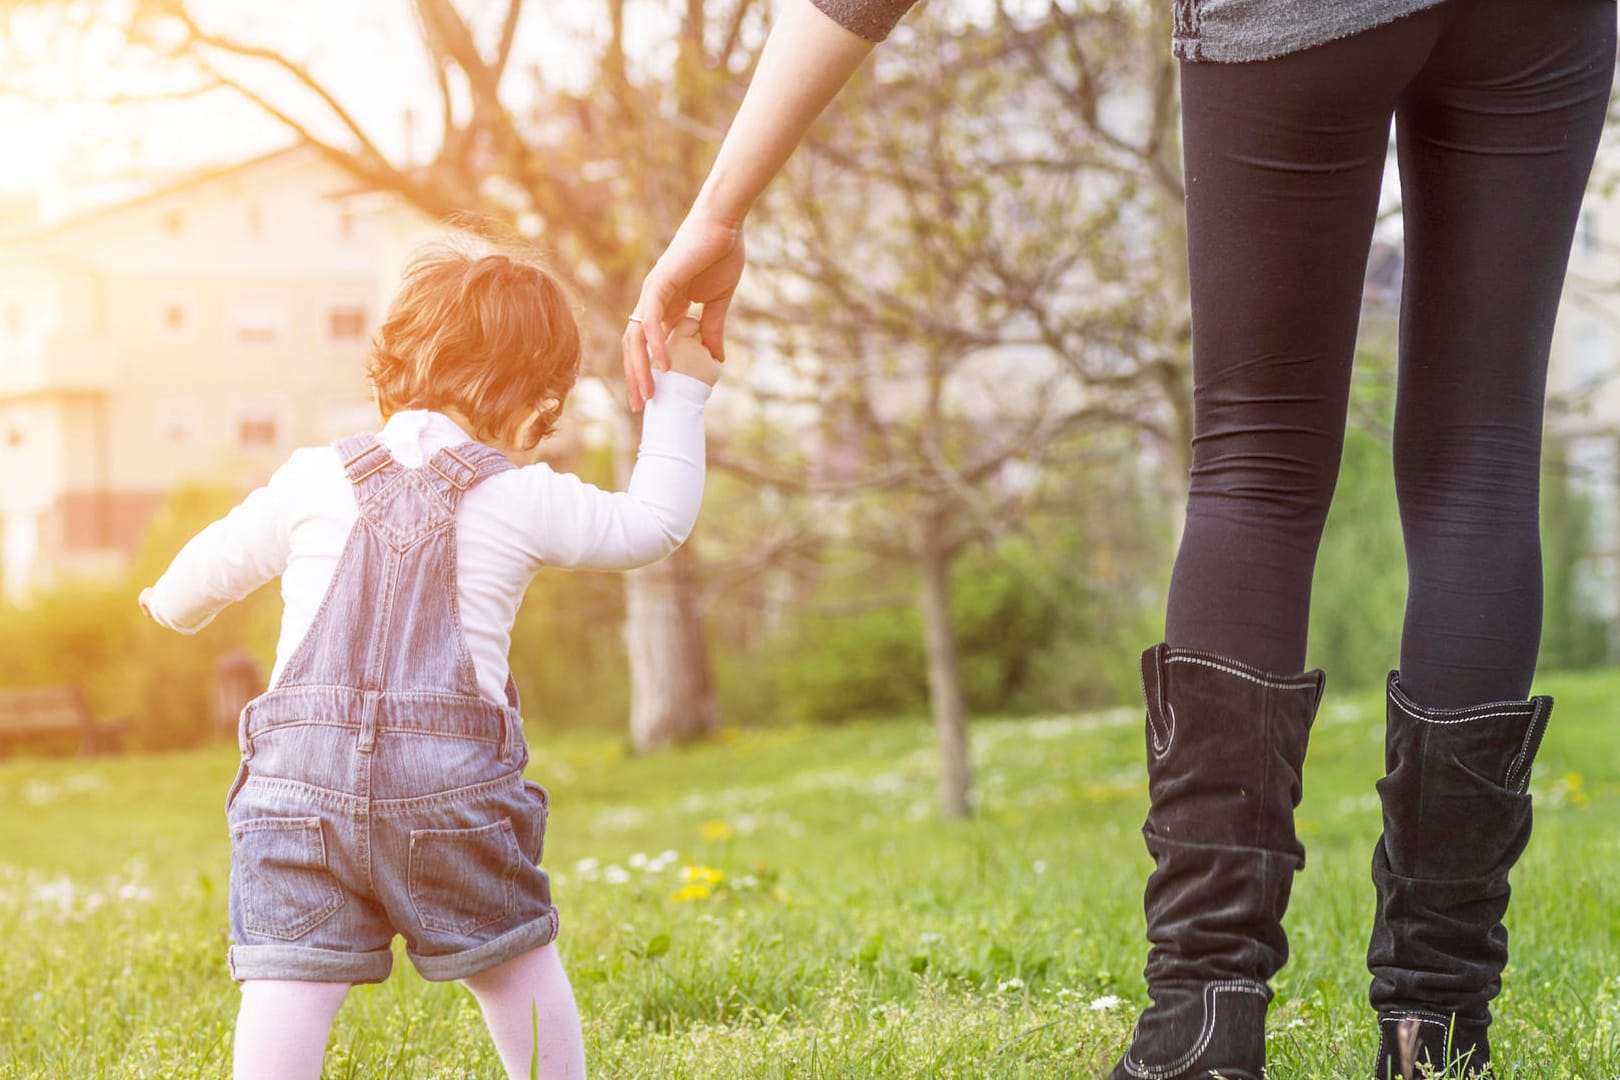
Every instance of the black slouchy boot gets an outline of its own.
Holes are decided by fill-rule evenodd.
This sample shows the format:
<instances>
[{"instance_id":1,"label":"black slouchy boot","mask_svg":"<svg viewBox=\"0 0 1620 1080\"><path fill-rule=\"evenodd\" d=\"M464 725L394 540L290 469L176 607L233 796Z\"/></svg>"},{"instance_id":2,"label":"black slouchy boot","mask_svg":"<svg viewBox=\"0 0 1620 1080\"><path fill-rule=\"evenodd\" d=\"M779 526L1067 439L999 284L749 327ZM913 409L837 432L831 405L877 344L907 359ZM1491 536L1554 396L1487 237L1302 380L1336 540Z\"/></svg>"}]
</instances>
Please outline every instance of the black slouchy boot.
<instances>
[{"instance_id":1,"label":"black slouchy boot","mask_svg":"<svg viewBox=\"0 0 1620 1080\"><path fill-rule=\"evenodd\" d=\"M1112 1080L1261 1080L1265 1061L1264 1021L1271 994L1267 981L1287 960L1287 941L1281 925L1295 872L1304 865L1304 850L1295 837L1293 815L1301 796L1301 767L1325 679L1320 671L1278 677L1231 659L1159 644L1142 655L1151 807L1142 831L1156 864L1145 891L1146 928L1152 945L1145 974L1153 1004L1140 1016L1131 1045L1112 1073Z\"/></svg>"},{"instance_id":2,"label":"black slouchy boot","mask_svg":"<svg viewBox=\"0 0 1620 1080\"><path fill-rule=\"evenodd\" d=\"M1509 903L1508 873L1526 846L1531 830L1530 770L1550 717L1553 700L1546 696L1447 710L1421 708L1403 693L1396 671L1387 683L1386 775L1377 785L1383 809L1383 831L1371 864L1378 901L1368 954L1371 1005L1377 1013L1380 1037L1374 1075L1381 1080L1429 1075L1418 1067L1427 1062L1436 1077L1481 1074L1489 1060L1490 1001L1497 995L1508 956L1507 933L1501 921Z\"/></svg>"}]
</instances>

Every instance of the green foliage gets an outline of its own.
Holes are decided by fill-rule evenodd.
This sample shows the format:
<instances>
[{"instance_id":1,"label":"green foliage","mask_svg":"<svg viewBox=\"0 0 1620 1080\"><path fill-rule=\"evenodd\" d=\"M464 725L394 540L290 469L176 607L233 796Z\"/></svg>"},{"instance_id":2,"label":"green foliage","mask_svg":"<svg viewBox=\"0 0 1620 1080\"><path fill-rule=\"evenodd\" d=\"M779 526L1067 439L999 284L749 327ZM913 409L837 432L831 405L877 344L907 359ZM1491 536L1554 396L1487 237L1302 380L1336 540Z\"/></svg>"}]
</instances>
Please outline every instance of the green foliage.
<instances>
[{"instance_id":1,"label":"green foliage","mask_svg":"<svg viewBox=\"0 0 1620 1080\"><path fill-rule=\"evenodd\" d=\"M237 501L230 493L209 487L182 487L157 514L126 577L118 579L68 579L32 593L24 604L0 607L0 685L76 684L82 688L92 714L100 720L127 720L130 745L150 749L194 745L217 729L214 715L214 664L227 652L244 647L260 659L267 675L272 662L280 609L273 584L224 611L196 636L182 636L157 626L141 616L135 600L141 588L151 584L186 540L225 512Z\"/></svg>"},{"instance_id":2,"label":"green foliage","mask_svg":"<svg viewBox=\"0 0 1620 1080\"><path fill-rule=\"evenodd\" d=\"M548 731L562 728L624 732L629 710L629 673L623 638L624 607L622 579L616 575L541 570L528 589L513 628L510 656L511 668L521 696L524 715Z\"/></svg>"},{"instance_id":3,"label":"green foliage","mask_svg":"<svg viewBox=\"0 0 1620 1080\"><path fill-rule=\"evenodd\" d=\"M1406 590L1404 549L1394 494L1392 461L1387 445L1368 431L1353 427L1346 434L1343 461L1317 561L1312 592L1308 665L1322 667L1335 688L1381 687L1388 671L1397 666Z\"/></svg>"},{"instance_id":4,"label":"green foliage","mask_svg":"<svg viewBox=\"0 0 1620 1080\"><path fill-rule=\"evenodd\" d=\"M1580 669L1604 665L1609 659L1610 623L1593 610L1588 598L1581 596L1581 572L1583 561L1591 557L1594 546L1591 505L1575 487L1562 441L1549 439L1544 455L1542 485L1542 529L1544 580L1544 615L1540 666L1556 669Z\"/></svg>"},{"instance_id":5,"label":"green foliage","mask_svg":"<svg viewBox=\"0 0 1620 1080\"><path fill-rule=\"evenodd\" d=\"M622 575L542 569L533 579L521 605L513 627L509 657L513 677L519 689L525 717L547 731L575 729L622 733L626 730L630 699L630 678L624 642L624 587ZM553 463L599 486L612 488L613 465L610 447L591 447L577 458Z\"/></svg>"},{"instance_id":6,"label":"green foliage","mask_svg":"<svg viewBox=\"0 0 1620 1080\"><path fill-rule=\"evenodd\" d=\"M1097 579L1095 563L1055 568L1047 562L1055 553L1034 554L1026 543L1005 543L993 551L971 553L958 558L951 576L952 609L960 656L963 693L972 714L1028 714L1112 703L1135 694L1136 653L1158 632L1149 625L1162 617L1156 590L1137 595L1111 590ZM922 627L911 575L891 568L876 575L824 586L803 601L785 633L760 648L762 663L754 666L771 686L767 696L779 721L825 723L927 713L928 691Z\"/></svg>"}]
</instances>

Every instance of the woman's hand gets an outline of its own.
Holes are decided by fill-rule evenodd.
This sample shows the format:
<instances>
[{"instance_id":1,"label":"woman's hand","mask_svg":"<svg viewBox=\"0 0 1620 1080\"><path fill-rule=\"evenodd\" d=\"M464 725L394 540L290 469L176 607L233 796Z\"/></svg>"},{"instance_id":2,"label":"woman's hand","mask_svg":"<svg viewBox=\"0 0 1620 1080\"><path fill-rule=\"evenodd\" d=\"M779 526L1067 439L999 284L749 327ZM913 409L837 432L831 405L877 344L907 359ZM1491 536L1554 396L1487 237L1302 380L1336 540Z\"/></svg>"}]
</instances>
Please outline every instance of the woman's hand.
<instances>
[{"instance_id":1,"label":"woman's hand","mask_svg":"<svg viewBox=\"0 0 1620 1080\"><path fill-rule=\"evenodd\" d=\"M670 361L664 347L670 319L684 316L691 302L703 304L700 338L717 359L723 360L723 331L726 314L745 265L742 222L757 197L793 152L814 120L869 53L874 45L822 12L812 0L787 0L778 12L743 101L692 210L644 282L634 313L623 337L623 361L630 406L638 412L653 393L649 361L668 371Z\"/></svg>"},{"instance_id":2,"label":"woman's hand","mask_svg":"<svg viewBox=\"0 0 1620 1080\"><path fill-rule=\"evenodd\" d=\"M624 372L632 410L640 411L654 392L650 369L654 363L662 370L671 370L671 358L666 344L673 328L668 325L672 319L684 319L691 302L702 303L701 319L695 323L703 348L712 356L711 363L724 359L723 338L725 317L745 266L745 248L741 225L710 219L695 211L681 225L668 248L645 279L634 313L640 321L630 321L622 340ZM716 367L713 378L704 379L712 385L719 374Z\"/></svg>"}]
</instances>

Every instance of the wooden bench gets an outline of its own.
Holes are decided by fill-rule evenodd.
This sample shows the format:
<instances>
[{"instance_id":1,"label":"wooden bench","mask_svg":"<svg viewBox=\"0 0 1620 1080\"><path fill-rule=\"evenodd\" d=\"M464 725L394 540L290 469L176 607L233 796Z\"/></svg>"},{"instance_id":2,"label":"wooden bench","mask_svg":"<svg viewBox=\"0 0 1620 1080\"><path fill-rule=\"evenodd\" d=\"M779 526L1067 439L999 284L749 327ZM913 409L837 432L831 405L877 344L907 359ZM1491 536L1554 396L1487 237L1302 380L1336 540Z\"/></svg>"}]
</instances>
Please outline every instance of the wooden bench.
<instances>
[{"instance_id":1,"label":"wooden bench","mask_svg":"<svg viewBox=\"0 0 1620 1080\"><path fill-rule=\"evenodd\" d=\"M0 752L25 747L46 751L59 750L77 741L79 754L85 756L118 750L128 726L123 719L98 724L92 717L79 688L70 685L0 689Z\"/></svg>"}]
</instances>

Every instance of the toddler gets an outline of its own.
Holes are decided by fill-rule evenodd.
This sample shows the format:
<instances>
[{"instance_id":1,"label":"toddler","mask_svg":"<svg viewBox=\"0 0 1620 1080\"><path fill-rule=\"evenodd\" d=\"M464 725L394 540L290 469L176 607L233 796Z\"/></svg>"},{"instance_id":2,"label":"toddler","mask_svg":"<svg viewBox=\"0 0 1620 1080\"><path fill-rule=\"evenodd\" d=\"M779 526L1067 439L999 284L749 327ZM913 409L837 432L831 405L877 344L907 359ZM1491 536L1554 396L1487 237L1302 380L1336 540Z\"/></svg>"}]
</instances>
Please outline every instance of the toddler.
<instances>
[{"instance_id":1,"label":"toddler","mask_svg":"<svg viewBox=\"0 0 1620 1080\"><path fill-rule=\"evenodd\" d=\"M686 319L669 338L671 361L646 412L638 461L626 492L610 494L535 461L536 447L553 428L578 372L581 340L563 292L544 271L515 258L436 245L416 253L373 344L368 373L385 425L325 447L296 450L263 487L187 543L140 603L151 619L186 634L202 629L220 609L280 575L284 612L270 688L243 709L239 730L242 763L224 803L232 840L229 968L243 990L233 1053L236 1080L318 1078L330 1025L350 985L386 979L396 932L423 978L463 981L475 996L507 1073L579 1080L585 1073L578 1011L554 946L559 918L540 862L549 806L546 790L522 776L529 757L507 659L511 627L528 582L541 566L625 570L660 560L681 544L695 523L704 481L703 407L720 369Z\"/></svg>"}]
</instances>

